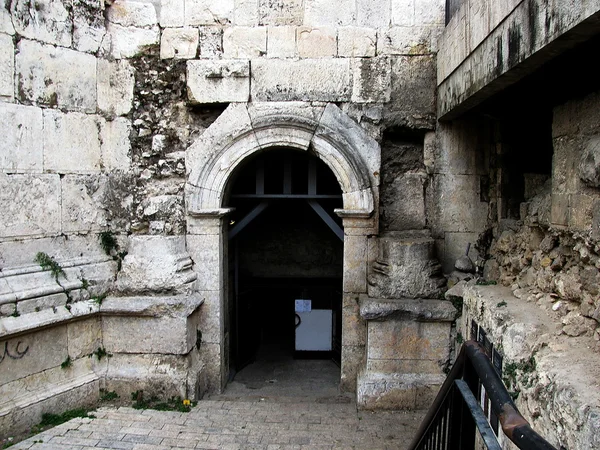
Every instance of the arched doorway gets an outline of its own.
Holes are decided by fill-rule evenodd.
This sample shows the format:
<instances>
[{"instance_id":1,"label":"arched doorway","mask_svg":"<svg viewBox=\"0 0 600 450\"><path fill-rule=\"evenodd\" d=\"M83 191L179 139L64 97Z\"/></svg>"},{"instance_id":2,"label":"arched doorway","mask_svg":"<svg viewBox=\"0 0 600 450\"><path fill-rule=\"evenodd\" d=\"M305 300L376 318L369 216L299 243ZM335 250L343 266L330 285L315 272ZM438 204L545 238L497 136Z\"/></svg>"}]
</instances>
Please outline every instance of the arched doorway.
<instances>
[{"instance_id":1,"label":"arched doorway","mask_svg":"<svg viewBox=\"0 0 600 450\"><path fill-rule=\"evenodd\" d=\"M228 278L229 342L229 380L251 363L256 366L245 370L247 383L255 383L249 374L256 373L263 377L270 367L273 372L300 372L310 367L317 371L336 374L339 382L339 369L333 369L328 360L340 365L342 340L343 221L333 212L343 206L342 192L335 177L327 165L312 153L282 148L272 148L248 158L232 174L226 190L225 206L234 209L228 216L227 238L229 246ZM298 366L297 359L325 360L311 365Z\"/></svg>"},{"instance_id":2,"label":"arched doorway","mask_svg":"<svg viewBox=\"0 0 600 450\"><path fill-rule=\"evenodd\" d=\"M334 176L341 191L342 207L333 211L343 222L343 239L342 288L343 296L340 389L355 392L357 375L365 363L366 328L359 311L359 296L367 292L367 268L370 258L375 257L371 250L370 237L378 234L378 208L379 176L381 161L379 144L335 105L314 105L307 103L293 102L289 103L232 103L221 115L186 151L187 182L186 187L187 226L186 245L197 275L196 293L205 299L200 311L198 327L202 340L201 359L194 363L199 371L199 391L219 392L225 387L230 371L231 326L229 302L230 297L229 266L232 249L229 245L228 232L232 210L228 203L227 188L235 173L256 155L275 148L314 154Z\"/></svg>"}]
</instances>

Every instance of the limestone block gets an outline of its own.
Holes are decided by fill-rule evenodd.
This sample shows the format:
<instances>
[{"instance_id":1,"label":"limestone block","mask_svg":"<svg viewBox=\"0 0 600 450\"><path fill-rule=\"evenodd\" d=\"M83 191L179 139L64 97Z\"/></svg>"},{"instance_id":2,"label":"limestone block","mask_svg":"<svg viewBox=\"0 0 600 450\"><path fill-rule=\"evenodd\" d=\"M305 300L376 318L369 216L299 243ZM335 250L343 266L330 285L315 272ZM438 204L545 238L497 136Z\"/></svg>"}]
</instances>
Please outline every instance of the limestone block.
<instances>
[{"instance_id":1,"label":"limestone block","mask_svg":"<svg viewBox=\"0 0 600 450\"><path fill-rule=\"evenodd\" d=\"M90 319L73 322L67 324L68 342L68 353L71 358L75 359L88 356L99 348L103 346L102 339L102 321L98 316Z\"/></svg>"},{"instance_id":2,"label":"limestone block","mask_svg":"<svg viewBox=\"0 0 600 450\"><path fill-rule=\"evenodd\" d=\"M331 27L322 27L318 28L306 27L301 27L297 29L297 46L299 56L303 58L317 58L328 57L337 55L337 42L336 29Z\"/></svg>"},{"instance_id":3,"label":"limestone block","mask_svg":"<svg viewBox=\"0 0 600 450\"><path fill-rule=\"evenodd\" d=\"M339 101L349 101L351 93L350 66L348 59L332 59L328 60L310 59L291 62L272 59L253 61L252 78L252 98L256 101L328 101L332 102Z\"/></svg>"},{"instance_id":4,"label":"limestone block","mask_svg":"<svg viewBox=\"0 0 600 450\"><path fill-rule=\"evenodd\" d=\"M34 107L0 103L0 129L3 137L0 141L0 169L7 171L41 171L43 167L43 147L39 144L43 142L42 112L40 108Z\"/></svg>"},{"instance_id":5,"label":"limestone block","mask_svg":"<svg viewBox=\"0 0 600 450\"><path fill-rule=\"evenodd\" d=\"M27 38L58 45L65 47L71 47L71 35L72 23L69 12L62 0L41 0L34 3L30 0L18 0L11 3L11 12L15 29L19 34Z\"/></svg>"},{"instance_id":6,"label":"limestone block","mask_svg":"<svg viewBox=\"0 0 600 450\"><path fill-rule=\"evenodd\" d=\"M223 29L220 27L207 26L203 27L200 27L200 39L199 43L200 47L200 58L216 59L221 57L223 52Z\"/></svg>"},{"instance_id":7,"label":"limestone block","mask_svg":"<svg viewBox=\"0 0 600 450\"><path fill-rule=\"evenodd\" d=\"M192 262L185 248L185 238L181 236L157 236L139 235L131 238L128 253L122 264L122 268L117 280L117 287L120 291L133 292L146 292L150 290L161 291L177 289L195 280L196 274L191 271Z\"/></svg>"},{"instance_id":8,"label":"limestone block","mask_svg":"<svg viewBox=\"0 0 600 450\"><path fill-rule=\"evenodd\" d=\"M374 103L389 102L391 94L391 63L389 57L380 57L376 58L359 58L354 60L353 73L353 84L352 101L359 103Z\"/></svg>"},{"instance_id":9,"label":"limestone block","mask_svg":"<svg viewBox=\"0 0 600 450\"><path fill-rule=\"evenodd\" d=\"M131 110L133 99L133 92L135 80L133 68L127 60L121 60L112 62L104 59L98 59L97 64L97 94L98 108L101 112L110 117L118 116L127 114Z\"/></svg>"},{"instance_id":10,"label":"limestone block","mask_svg":"<svg viewBox=\"0 0 600 450\"><path fill-rule=\"evenodd\" d=\"M131 58L144 51L146 47L158 44L160 40L160 29L156 26L149 28L125 27L115 24L109 22L107 28L110 38L111 45L110 48L110 54L114 59Z\"/></svg>"},{"instance_id":11,"label":"limestone block","mask_svg":"<svg viewBox=\"0 0 600 450\"><path fill-rule=\"evenodd\" d=\"M387 231L397 231L421 229L426 228L425 199L425 184L427 180L427 176L423 173L405 173L393 179L391 183L386 183L381 199L382 212L381 219L382 223ZM401 203L397 200L401 198Z\"/></svg>"},{"instance_id":12,"label":"limestone block","mask_svg":"<svg viewBox=\"0 0 600 450\"><path fill-rule=\"evenodd\" d=\"M442 0L419 0L414 2L415 25L434 25L445 26L445 2Z\"/></svg>"},{"instance_id":13,"label":"limestone block","mask_svg":"<svg viewBox=\"0 0 600 450\"><path fill-rule=\"evenodd\" d=\"M106 34L106 28L102 12L99 7L95 17L82 13L77 8L74 12L73 23L73 45L74 49L83 52L92 53L96 53L99 49Z\"/></svg>"},{"instance_id":14,"label":"limestone block","mask_svg":"<svg viewBox=\"0 0 600 450\"><path fill-rule=\"evenodd\" d=\"M54 308L65 305L69 301L65 293L61 293L19 301L17 305L12 306L22 315L40 311L45 308ZM11 309L11 314L15 310ZM4 289L1 290L4 294Z\"/></svg>"},{"instance_id":15,"label":"limestone block","mask_svg":"<svg viewBox=\"0 0 600 450\"><path fill-rule=\"evenodd\" d=\"M5 33L10 35L14 35L15 31L12 21L11 15L9 9L6 7L8 6L6 1L3 1L0 5L0 33Z\"/></svg>"},{"instance_id":16,"label":"limestone block","mask_svg":"<svg viewBox=\"0 0 600 450\"><path fill-rule=\"evenodd\" d=\"M342 27L338 29L338 55L342 57L371 57L375 56L376 46L376 30L372 28L352 27Z\"/></svg>"},{"instance_id":17,"label":"limestone block","mask_svg":"<svg viewBox=\"0 0 600 450\"><path fill-rule=\"evenodd\" d=\"M378 54L397 55L422 55L435 53L437 50L437 39L443 29L443 26L396 26L382 32L378 36Z\"/></svg>"},{"instance_id":18,"label":"limestone block","mask_svg":"<svg viewBox=\"0 0 600 450\"><path fill-rule=\"evenodd\" d=\"M180 59L191 59L195 58L198 50L199 40L199 31L195 28L168 28L163 31L161 39L160 58L165 59L173 58Z\"/></svg>"},{"instance_id":19,"label":"limestone block","mask_svg":"<svg viewBox=\"0 0 600 450\"><path fill-rule=\"evenodd\" d=\"M415 3L419 3L419 0L391 0L391 24L394 26L411 26L415 25Z\"/></svg>"},{"instance_id":20,"label":"limestone block","mask_svg":"<svg viewBox=\"0 0 600 450\"><path fill-rule=\"evenodd\" d=\"M12 37L4 34L0 34L0 98L8 101L12 101L14 97L14 46Z\"/></svg>"},{"instance_id":21,"label":"limestone block","mask_svg":"<svg viewBox=\"0 0 600 450\"><path fill-rule=\"evenodd\" d=\"M15 356L22 354L24 355L19 359L9 358L4 358L2 370L2 384L7 383L60 365L67 358L67 330L65 325L38 331L14 338L5 339L0 344L3 349L6 345L11 354ZM52 342L52 346L47 344Z\"/></svg>"},{"instance_id":22,"label":"limestone block","mask_svg":"<svg viewBox=\"0 0 600 450\"><path fill-rule=\"evenodd\" d=\"M305 0L304 24L308 26L341 26L350 25L354 22L356 15L356 6L354 0L342 0L335 2L328 0Z\"/></svg>"},{"instance_id":23,"label":"limestone block","mask_svg":"<svg viewBox=\"0 0 600 450\"><path fill-rule=\"evenodd\" d=\"M121 25L125 27L150 27L158 23L155 6L150 2L123 0L115 0L106 10L106 16L109 21L115 24Z\"/></svg>"},{"instance_id":24,"label":"limestone block","mask_svg":"<svg viewBox=\"0 0 600 450\"><path fill-rule=\"evenodd\" d=\"M444 380L444 375L410 373L406 374L397 373L391 374L367 372L359 377L357 389L357 405L359 409L376 410L407 410L424 409L431 404Z\"/></svg>"},{"instance_id":25,"label":"limestone block","mask_svg":"<svg viewBox=\"0 0 600 450\"><path fill-rule=\"evenodd\" d=\"M185 20L185 0L160 0L159 19L160 26L164 28L169 27L180 27L184 26Z\"/></svg>"},{"instance_id":26,"label":"limestone block","mask_svg":"<svg viewBox=\"0 0 600 450\"><path fill-rule=\"evenodd\" d=\"M221 293L218 291L199 291L198 296L204 300L199 312L198 330L202 333L202 343L210 343L217 344L222 341L223 328L223 310L221 302Z\"/></svg>"},{"instance_id":27,"label":"limestone block","mask_svg":"<svg viewBox=\"0 0 600 450\"><path fill-rule=\"evenodd\" d=\"M72 172L73 173L92 172L100 170L101 154L101 148L99 132L102 120L96 116L79 113L63 113L59 111L46 109L43 114L43 119L45 136L44 143L44 169L64 173Z\"/></svg>"},{"instance_id":28,"label":"limestone block","mask_svg":"<svg viewBox=\"0 0 600 450\"><path fill-rule=\"evenodd\" d=\"M0 237L41 235L45 234L60 234L60 180L58 175L49 175L0 175L0 203L4 212L0 217Z\"/></svg>"},{"instance_id":29,"label":"limestone block","mask_svg":"<svg viewBox=\"0 0 600 450\"><path fill-rule=\"evenodd\" d=\"M206 25L219 24L224 25L231 22L234 12L234 0L222 0L218 1L206 0L185 0L185 25Z\"/></svg>"},{"instance_id":30,"label":"limestone block","mask_svg":"<svg viewBox=\"0 0 600 450\"><path fill-rule=\"evenodd\" d=\"M346 392L355 393L357 386L357 378L359 373L363 370L365 357L365 346L342 346L341 361L340 390L342 392Z\"/></svg>"},{"instance_id":31,"label":"limestone block","mask_svg":"<svg viewBox=\"0 0 600 450\"><path fill-rule=\"evenodd\" d=\"M101 231L107 224L103 202L108 188L107 182L107 178L103 176L94 176L66 175L61 180L61 191L62 231L67 233L72 232L80 232Z\"/></svg>"},{"instance_id":32,"label":"limestone block","mask_svg":"<svg viewBox=\"0 0 600 450\"><path fill-rule=\"evenodd\" d=\"M303 0L258 0L259 8L259 24L264 25L273 25L277 26L286 25L302 25L304 17L304 7Z\"/></svg>"},{"instance_id":33,"label":"limestone block","mask_svg":"<svg viewBox=\"0 0 600 450\"><path fill-rule=\"evenodd\" d=\"M103 122L100 135L101 141L102 166L108 170L115 170L128 171L131 164L131 143L130 139L131 127L131 123L129 119L123 118L116 118L115 120Z\"/></svg>"},{"instance_id":34,"label":"limestone block","mask_svg":"<svg viewBox=\"0 0 600 450\"><path fill-rule=\"evenodd\" d=\"M236 59L234 58L247 59L259 57L267 53L267 31L266 27L231 27L225 29L223 36L223 56L226 58Z\"/></svg>"},{"instance_id":35,"label":"limestone block","mask_svg":"<svg viewBox=\"0 0 600 450\"><path fill-rule=\"evenodd\" d=\"M350 236L346 235L344 238L344 269L343 286L344 292L362 293L366 292L367 284L367 236Z\"/></svg>"},{"instance_id":36,"label":"limestone block","mask_svg":"<svg viewBox=\"0 0 600 450\"><path fill-rule=\"evenodd\" d=\"M391 0L357 0L357 21L358 25L376 28L389 28L391 17Z\"/></svg>"},{"instance_id":37,"label":"limestone block","mask_svg":"<svg viewBox=\"0 0 600 450\"><path fill-rule=\"evenodd\" d=\"M68 109L94 113L96 109L96 58L91 55L22 39L18 45L18 53L16 57L16 75L20 100Z\"/></svg>"},{"instance_id":38,"label":"limestone block","mask_svg":"<svg viewBox=\"0 0 600 450\"><path fill-rule=\"evenodd\" d=\"M416 122L419 118L428 117L433 120L435 116L436 71L435 66L436 58L432 56L404 56L400 57L392 57L391 74L391 99L389 111L394 111L385 115L395 115L411 122Z\"/></svg>"},{"instance_id":39,"label":"limestone block","mask_svg":"<svg viewBox=\"0 0 600 450\"><path fill-rule=\"evenodd\" d=\"M250 92L250 69L248 61L238 60L229 60L209 61L198 60L194 61L189 61L187 65L188 97L191 103L211 103L244 102L248 101Z\"/></svg>"},{"instance_id":40,"label":"limestone block","mask_svg":"<svg viewBox=\"0 0 600 450\"><path fill-rule=\"evenodd\" d=\"M277 27L268 27L267 52L267 56L273 58L289 58L297 56L296 39L296 28L291 26L281 26Z\"/></svg>"},{"instance_id":41,"label":"limestone block","mask_svg":"<svg viewBox=\"0 0 600 450\"><path fill-rule=\"evenodd\" d=\"M353 306L344 308L342 310L342 346L365 346L367 342L367 329L366 322L362 319L358 313L358 305L354 304Z\"/></svg>"},{"instance_id":42,"label":"limestone block","mask_svg":"<svg viewBox=\"0 0 600 450\"><path fill-rule=\"evenodd\" d=\"M234 17L233 23L237 26L255 26L259 24L259 4L258 0L235 0Z\"/></svg>"},{"instance_id":43,"label":"limestone block","mask_svg":"<svg viewBox=\"0 0 600 450\"><path fill-rule=\"evenodd\" d=\"M192 236L187 236L187 246L191 257L194 263L194 270L198 275L197 287L199 291L220 291L222 284L222 276L220 264L221 258L221 235L194 235Z\"/></svg>"}]
</instances>

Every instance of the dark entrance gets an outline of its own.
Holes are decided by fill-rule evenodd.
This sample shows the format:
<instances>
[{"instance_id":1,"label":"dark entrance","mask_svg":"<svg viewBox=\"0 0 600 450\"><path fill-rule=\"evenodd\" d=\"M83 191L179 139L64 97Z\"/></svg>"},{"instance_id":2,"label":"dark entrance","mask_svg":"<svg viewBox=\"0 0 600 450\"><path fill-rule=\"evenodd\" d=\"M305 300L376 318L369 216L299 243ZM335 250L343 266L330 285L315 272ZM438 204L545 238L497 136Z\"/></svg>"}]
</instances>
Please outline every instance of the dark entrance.
<instances>
[{"instance_id":1,"label":"dark entrance","mask_svg":"<svg viewBox=\"0 0 600 450\"><path fill-rule=\"evenodd\" d=\"M342 207L341 189L329 168L315 156L309 153L283 149L275 149L261 153L245 163L236 171L228 187L228 206L236 209L230 216L229 233L229 323L230 351L230 380L247 365L256 361L292 358L331 358L339 364L341 351L341 320L343 249L343 234L341 221L333 210ZM301 340L308 337L309 345Z\"/></svg>"}]
</instances>

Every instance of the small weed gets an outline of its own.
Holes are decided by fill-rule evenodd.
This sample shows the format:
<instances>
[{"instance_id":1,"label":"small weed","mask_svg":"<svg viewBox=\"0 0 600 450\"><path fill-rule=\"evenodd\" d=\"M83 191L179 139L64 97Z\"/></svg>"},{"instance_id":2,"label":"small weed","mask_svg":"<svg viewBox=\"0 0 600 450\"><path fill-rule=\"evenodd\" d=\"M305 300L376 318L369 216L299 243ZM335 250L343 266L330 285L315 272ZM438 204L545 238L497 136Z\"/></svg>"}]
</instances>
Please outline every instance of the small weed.
<instances>
[{"instance_id":1,"label":"small weed","mask_svg":"<svg viewBox=\"0 0 600 450\"><path fill-rule=\"evenodd\" d=\"M100 389L100 401L106 402L107 401L111 401L116 399L120 397L119 396L115 391L108 391L104 389Z\"/></svg>"},{"instance_id":2,"label":"small weed","mask_svg":"<svg viewBox=\"0 0 600 450\"><path fill-rule=\"evenodd\" d=\"M42 252L38 252L35 259L36 261L44 271L50 271L53 276L58 283L59 276L67 278L65 273L61 266L57 263L55 259L47 254Z\"/></svg>"},{"instance_id":3,"label":"small weed","mask_svg":"<svg viewBox=\"0 0 600 450\"><path fill-rule=\"evenodd\" d=\"M480 279L478 281L477 279L476 285L484 286L497 285L497 281L493 280L485 281L487 280Z\"/></svg>"},{"instance_id":4,"label":"small weed","mask_svg":"<svg viewBox=\"0 0 600 450\"><path fill-rule=\"evenodd\" d=\"M198 402L192 402L186 399L183 400L179 397L172 397L166 401L161 401L157 396L152 396L148 399L144 398L144 392L140 390L138 391L132 392L131 396L133 403L132 407L135 409L150 409L162 411L169 411L190 412L192 407L196 406Z\"/></svg>"},{"instance_id":5,"label":"small weed","mask_svg":"<svg viewBox=\"0 0 600 450\"><path fill-rule=\"evenodd\" d=\"M82 285L82 289L84 290L88 290L89 286L89 281L87 279L83 278L81 279Z\"/></svg>"},{"instance_id":6,"label":"small weed","mask_svg":"<svg viewBox=\"0 0 600 450\"><path fill-rule=\"evenodd\" d=\"M101 305L104 300L107 296L107 294L105 293L103 294L95 296L93 296L89 299L91 300L99 305Z\"/></svg>"},{"instance_id":7,"label":"small weed","mask_svg":"<svg viewBox=\"0 0 600 450\"><path fill-rule=\"evenodd\" d=\"M497 302L497 307L503 307L507 306L507 302L506 301L502 301L498 303Z\"/></svg>"},{"instance_id":8,"label":"small weed","mask_svg":"<svg viewBox=\"0 0 600 450\"><path fill-rule=\"evenodd\" d=\"M14 317L19 317L20 315L20 314L17 309L16 305L14 309L14 310L11 316Z\"/></svg>"},{"instance_id":9,"label":"small weed","mask_svg":"<svg viewBox=\"0 0 600 450\"><path fill-rule=\"evenodd\" d=\"M2 449L5 449L13 446L16 444L13 442L8 442L4 444L3 443Z\"/></svg>"},{"instance_id":10,"label":"small weed","mask_svg":"<svg viewBox=\"0 0 600 450\"><path fill-rule=\"evenodd\" d=\"M456 338L456 342L460 345L464 342L464 339L461 333L459 332L458 331Z\"/></svg>"},{"instance_id":11,"label":"small weed","mask_svg":"<svg viewBox=\"0 0 600 450\"><path fill-rule=\"evenodd\" d=\"M101 361L103 357L108 357L108 358L112 357L112 354L107 353L104 347L98 347L98 349L89 355L87 356L90 357L91 357L95 355L97 357L98 361Z\"/></svg>"},{"instance_id":12,"label":"small weed","mask_svg":"<svg viewBox=\"0 0 600 450\"><path fill-rule=\"evenodd\" d=\"M32 428L32 433L38 433L52 427L59 425L77 417L86 418L95 418L95 416L89 414L89 410L82 408L77 408L75 409L69 410L61 414L44 413L40 423Z\"/></svg>"},{"instance_id":13,"label":"small weed","mask_svg":"<svg viewBox=\"0 0 600 450\"><path fill-rule=\"evenodd\" d=\"M35 312L38 312L42 309L38 306L35 307Z\"/></svg>"},{"instance_id":14,"label":"small weed","mask_svg":"<svg viewBox=\"0 0 600 450\"><path fill-rule=\"evenodd\" d=\"M72 308L70 304L65 304L65 309L68 309L66 310L71 311L71 307Z\"/></svg>"},{"instance_id":15,"label":"small weed","mask_svg":"<svg viewBox=\"0 0 600 450\"><path fill-rule=\"evenodd\" d=\"M119 249L118 243L116 239L111 231L105 231L100 233L99 237L100 239L100 244L105 253L110 256L113 250L116 251Z\"/></svg>"},{"instance_id":16,"label":"small weed","mask_svg":"<svg viewBox=\"0 0 600 450\"><path fill-rule=\"evenodd\" d=\"M71 367L72 365L72 360L69 354L66 359L61 364L61 369L66 369Z\"/></svg>"}]
</instances>

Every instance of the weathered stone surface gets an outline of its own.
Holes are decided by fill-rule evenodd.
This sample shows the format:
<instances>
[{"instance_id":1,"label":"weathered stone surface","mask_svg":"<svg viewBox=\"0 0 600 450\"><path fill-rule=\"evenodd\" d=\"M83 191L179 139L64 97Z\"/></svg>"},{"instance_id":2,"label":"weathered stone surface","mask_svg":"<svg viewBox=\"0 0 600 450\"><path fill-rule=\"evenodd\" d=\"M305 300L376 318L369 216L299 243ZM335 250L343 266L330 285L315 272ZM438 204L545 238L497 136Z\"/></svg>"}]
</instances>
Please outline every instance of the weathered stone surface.
<instances>
[{"instance_id":1,"label":"weathered stone surface","mask_svg":"<svg viewBox=\"0 0 600 450\"><path fill-rule=\"evenodd\" d=\"M303 58L319 58L337 56L337 42L336 29L332 27L329 28L325 27L316 28L306 27L301 27L297 29L296 41L299 56Z\"/></svg>"},{"instance_id":2,"label":"weathered stone surface","mask_svg":"<svg viewBox=\"0 0 600 450\"><path fill-rule=\"evenodd\" d=\"M416 231L412 232L389 232L382 235L379 240L379 257L373 264L369 276L369 295L375 298L379 297L388 298L437 298L445 286L446 281L441 272L441 267L435 258L434 241L427 231L421 232Z\"/></svg>"},{"instance_id":3,"label":"weathered stone surface","mask_svg":"<svg viewBox=\"0 0 600 450\"><path fill-rule=\"evenodd\" d=\"M0 4L0 33L5 33L10 35L14 35L15 31L12 21L11 15L9 9L9 3L5 0Z\"/></svg>"},{"instance_id":4,"label":"weathered stone surface","mask_svg":"<svg viewBox=\"0 0 600 450\"><path fill-rule=\"evenodd\" d=\"M103 346L102 337L102 321L98 316L87 320L78 321L67 324L68 342L68 353L71 358L75 359L89 356L99 348Z\"/></svg>"},{"instance_id":5,"label":"weathered stone surface","mask_svg":"<svg viewBox=\"0 0 600 450\"><path fill-rule=\"evenodd\" d=\"M60 180L58 175L0 175L0 202L3 206L4 212L0 217L0 236L4 237L19 236L28 236L44 234L60 234Z\"/></svg>"},{"instance_id":6,"label":"weathered stone surface","mask_svg":"<svg viewBox=\"0 0 600 450\"><path fill-rule=\"evenodd\" d=\"M234 25L239 26L254 26L258 25L259 21L259 5L257 0L235 0L234 17L233 21Z\"/></svg>"},{"instance_id":7,"label":"weathered stone surface","mask_svg":"<svg viewBox=\"0 0 600 450\"><path fill-rule=\"evenodd\" d=\"M225 29L223 36L223 57L235 59L233 58L249 59L262 56L267 52L267 27L230 27Z\"/></svg>"},{"instance_id":8,"label":"weathered stone surface","mask_svg":"<svg viewBox=\"0 0 600 450\"><path fill-rule=\"evenodd\" d=\"M278 26L283 25L302 25L304 17L304 5L302 0L258 0L259 8L259 25L274 25Z\"/></svg>"},{"instance_id":9,"label":"weathered stone surface","mask_svg":"<svg viewBox=\"0 0 600 450\"><path fill-rule=\"evenodd\" d=\"M391 10L390 0L357 0L356 4L357 12L357 18L356 18L358 25L382 29L389 28L391 17Z\"/></svg>"},{"instance_id":10,"label":"weathered stone surface","mask_svg":"<svg viewBox=\"0 0 600 450\"><path fill-rule=\"evenodd\" d=\"M268 27L267 52L267 56L274 58L289 58L297 56L296 35L296 28L291 26L281 26L277 27Z\"/></svg>"},{"instance_id":11,"label":"weathered stone surface","mask_svg":"<svg viewBox=\"0 0 600 450\"><path fill-rule=\"evenodd\" d=\"M131 124L129 120L125 118L116 118L115 120L104 122L101 131L101 143L102 165L105 169L126 171L129 170L131 163L131 143L130 138L131 128Z\"/></svg>"},{"instance_id":12,"label":"weathered stone surface","mask_svg":"<svg viewBox=\"0 0 600 450\"><path fill-rule=\"evenodd\" d=\"M19 52L16 57L16 67L17 87L20 100L50 106L56 106L72 110L79 110L92 113L96 111L96 58L91 55L23 39L19 42L18 47Z\"/></svg>"},{"instance_id":13,"label":"weathered stone surface","mask_svg":"<svg viewBox=\"0 0 600 450\"><path fill-rule=\"evenodd\" d=\"M580 178L588 185L594 187L600 187L600 136L595 136L586 142L579 165L579 170Z\"/></svg>"},{"instance_id":14,"label":"weathered stone surface","mask_svg":"<svg viewBox=\"0 0 600 450\"><path fill-rule=\"evenodd\" d=\"M43 167L43 146L39 144L43 143L42 112L41 108L0 103L0 128L3 138L0 142L0 168L6 171L41 171Z\"/></svg>"},{"instance_id":15,"label":"weathered stone surface","mask_svg":"<svg viewBox=\"0 0 600 450\"><path fill-rule=\"evenodd\" d=\"M124 115L130 112L132 106L134 85L135 81L133 68L128 61L122 60L111 62L104 59L98 59L97 64L97 93L98 109L104 114L110 117Z\"/></svg>"},{"instance_id":16,"label":"weathered stone surface","mask_svg":"<svg viewBox=\"0 0 600 450\"><path fill-rule=\"evenodd\" d=\"M81 232L100 231L107 223L103 202L108 188L106 177L67 175L61 179L61 200L62 222L62 231L67 233L72 232Z\"/></svg>"},{"instance_id":17,"label":"weathered stone surface","mask_svg":"<svg viewBox=\"0 0 600 450\"><path fill-rule=\"evenodd\" d=\"M87 115L80 113L63 113L59 111L45 109L43 115L45 136L44 143L44 168L55 172L68 173L94 172L100 170L101 154L101 146L99 134L99 129L102 122L97 116Z\"/></svg>"},{"instance_id":18,"label":"weathered stone surface","mask_svg":"<svg viewBox=\"0 0 600 450\"><path fill-rule=\"evenodd\" d=\"M225 25L232 21L234 10L234 0L224 0L216 2L209 0L185 0L185 25L207 25L218 24Z\"/></svg>"},{"instance_id":19,"label":"weathered stone surface","mask_svg":"<svg viewBox=\"0 0 600 450\"><path fill-rule=\"evenodd\" d=\"M68 10L62 1L58 0L42 0L34 2L30 0L18 0L11 3L11 11L16 31L21 35L27 38L58 45L65 47L70 47L71 43L71 37L72 23Z\"/></svg>"},{"instance_id":20,"label":"weathered stone surface","mask_svg":"<svg viewBox=\"0 0 600 450\"><path fill-rule=\"evenodd\" d=\"M160 0L159 18L159 22L162 28L171 27L180 27L184 26L185 20L185 0Z\"/></svg>"},{"instance_id":21,"label":"weathered stone surface","mask_svg":"<svg viewBox=\"0 0 600 450\"><path fill-rule=\"evenodd\" d=\"M359 103L387 102L390 100L391 88L391 67L390 60L386 57L378 58L359 58L355 60L353 70L353 84L352 101Z\"/></svg>"},{"instance_id":22,"label":"weathered stone surface","mask_svg":"<svg viewBox=\"0 0 600 450\"><path fill-rule=\"evenodd\" d=\"M340 388L340 392L356 392L357 388L357 378L364 365L365 353L365 346L350 346L342 346Z\"/></svg>"},{"instance_id":23,"label":"weathered stone surface","mask_svg":"<svg viewBox=\"0 0 600 450\"><path fill-rule=\"evenodd\" d=\"M437 39L443 28L442 26L396 26L380 33L378 37L378 45L377 43L378 54L389 55L425 55L437 52Z\"/></svg>"},{"instance_id":24,"label":"weathered stone surface","mask_svg":"<svg viewBox=\"0 0 600 450\"><path fill-rule=\"evenodd\" d=\"M349 60L344 59L322 60L311 60L298 61L262 60L253 60L252 77L252 99L259 101L347 101L350 97L351 93Z\"/></svg>"},{"instance_id":25,"label":"weathered stone surface","mask_svg":"<svg viewBox=\"0 0 600 450\"><path fill-rule=\"evenodd\" d=\"M308 26L339 26L350 25L354 22L356 15L356 6L354 0L341 0L336 2L332 2L328 0L310 0L305 3L304 24Z\"/></svg>"},{"instance_id":26,"label":"weathered stone surface","mask_svg":"<svg viewBox=\"0 0 600 450\"><path fill-rule=\"evenodd\" d=\"M372 298L362 295L360 298L360 316L366 320L395 320L423 322L451 322L455 319L457 311L450 302L441 300L430 299L382 299Z\"/></svg>"},{"instance_id":27,"label":"weathered stone surface","mask_svg":"<svg viewBox=\"0 0 600 450\"><path fill-rule=\"evenodd\" d=\"M79 51L91 53L96 53L99 49L106 34L105 18L103 14L104 10L102 2L96 2L92 5L86 4L87 9L83 10L79 8L75 9L73 15L73 48Z\"/></svg>"},{"instance_id":28,"label":"weathered stone surface","mask_svg":"<svg viewBox=\"0 0 600 450\"><path fill-rule=\"evenodd\" d=\"M198 277L197 287L199 291L219 291L222 286L221 268L219 267L219 263L221 256L220 240L221 236L217 234L215 235L201 235L187 236L187 243L189 252L194 264L194 271L202 276Z\"/></svg>"},{"instance_id":29,"label":"weathered stone surface","mask_svg":"<svg viewBox=\"0 0 600 450\"><path fill-rule=\"evenodd\" d=\"M344 240L344 269L343 286L344 292L361 293L365 293L367 289L367 240L366 236L346 236Z\"/></svg>"},{"instance_id":30,"label":"weathered stone surface","mask_svg":"<svg viewBox=\"0 0 600 450\"><path fill-rule=\"evenodd\" d=\"M114 59L130 58L142 53L147 47L159 44L160 38L160 29L156 26L149 28L126 27L108 22L107 30L110 36L110 44L109 53Z\"/></svg>"},{"instance_id":31,"label":"weathered stone surface","mask_svg":"<svg viewBox=\"0 0 600 450\"><path fill-rule=\"evenodd\" d=\"M200 27L200 58L221 58L223 51L223 29L220 27L207 26L203 27Z\"/></svg>"},{"instance_id":32,"label":"weathered stone surface","mask_svg":"<svg viewBox=\"0 0 600 450\"><path fill-rule=\"evenodd\" d=\"M12 101L14 97L14 46L12 37L8 35L0 34L0 98L8 101Z\"/></svg>"},{"instance_id":33,"label":"weathered stone surface","mask_svg":"<svg viewBox=\"0 0 600 450\"><path fill-rule=\"evenodd\" d=\"M242 102L248 101L250 93L250 70L248 61L224 60L217 61L189 61L187 65L188 94L189 100L193 103L209 103Z\"/></svg>"},{"instance_id":34,"label":"weathered stone surface","mask_svg":"<svg viewBox=\"0 0 600 450\"><path fill-rule=\"evenodd\" d=\"M395 374L375 373L368 372L359 376L357 388L357 406L361 409L373 410L377 409L384 410L405 410L424 409L431 404L444 380L445 375L412 373L408 374L393 373Z\"/></svg>"},{"instance_id":35,"label":"weathered stone surface","mask_svg":"<svg viewBox=\"0 0 600 450\"><path fill-rule=\"evenodd\" d=\"M115 0L107 9L106 16L109 22L127 27L150 27L158 23L155 6L150 2L142 2L126 0Z\"/></svg>"},{"instance_id":36,"label":"weathered stone surface","mask_svg":"<svg viewBox=\"0 0 600 450\"><path fill-rule=\"evenodd\" d=\"M386 181L382 184L381 199L381 204L382 212L380 217L382 228L388 231L416 230L425 228L426 224L425 205L425 183L427 179L425 172L407 173L396 176L392 176L388 177L384 171L384 179ZM395 149L401 147L396 145ZM398 201L401 197L402 201Z\"/></svg>"},{"instance_id":37,"label":"weathered stone surface","mask_svg":"<svg viewBox=\"0 0 600 450\"><path fill-rule=\"evenodd\" d=\"M196 279L196 274L191 271L192 262L185 248L185 238L181 236L149 236L139 235L131 238L128 254L123 261L122 268L117 280L117 288L124 292L147 292L148 290L160 292L172 292L182 288Z\"/></svg>"},{"instance_id":38,"label":"weathered stone surface","mask_svg":"<svg viewBox=\"0 0 600 450\"><path fill-rule=\"evenodd\" d=\"M375 56L376 46L376 30L372 28L354 27L342 27L338 29L338 55L342 57L371 57Z\"/></svg>"},{"instance_id":39,"label":"weathered stone surface","mask_svg":"<svg viewBox=\"0 0 600 450\"><path fill-rule=\"evenodd\" d=\"M198 51L199 39L199 34L197 28L168 28L163 31L161 39L160 57L163 59L175 58L182 59L191 59L195 58Z\"/></svg>"}]
</instances>

